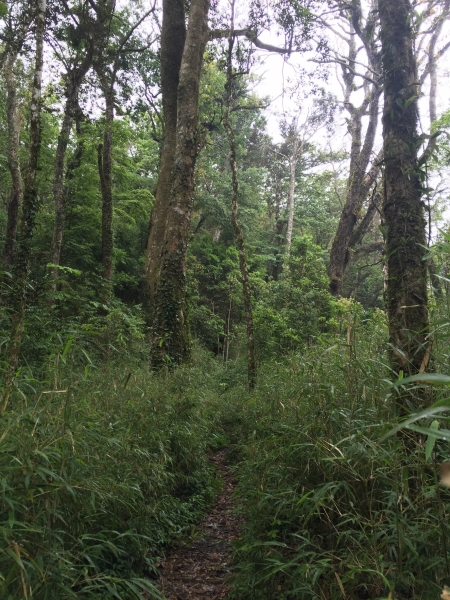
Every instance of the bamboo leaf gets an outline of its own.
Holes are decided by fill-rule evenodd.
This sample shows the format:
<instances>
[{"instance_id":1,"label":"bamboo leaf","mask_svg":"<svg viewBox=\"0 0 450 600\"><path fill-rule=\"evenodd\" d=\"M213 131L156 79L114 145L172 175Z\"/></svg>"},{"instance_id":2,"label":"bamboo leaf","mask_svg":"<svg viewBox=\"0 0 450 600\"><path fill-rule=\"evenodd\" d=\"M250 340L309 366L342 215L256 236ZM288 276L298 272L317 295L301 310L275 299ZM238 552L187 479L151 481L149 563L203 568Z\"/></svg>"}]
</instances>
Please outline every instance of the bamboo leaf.
<instances>
[{"instance_id":1,"label":"bamboo leaf","mask_svg":"<svg viewBox=\"0 0 450 600\"><path fill-rule=\"evenodd\" d=\"M425 456L427 460L431 457L432 452L437 438L436 437L432 435L428 435L428 438L426 444L425 452ZM433 431L437 431L439 428L439 423L436 419L430 424L430 429Z\"/></svg>"}]
</instances>

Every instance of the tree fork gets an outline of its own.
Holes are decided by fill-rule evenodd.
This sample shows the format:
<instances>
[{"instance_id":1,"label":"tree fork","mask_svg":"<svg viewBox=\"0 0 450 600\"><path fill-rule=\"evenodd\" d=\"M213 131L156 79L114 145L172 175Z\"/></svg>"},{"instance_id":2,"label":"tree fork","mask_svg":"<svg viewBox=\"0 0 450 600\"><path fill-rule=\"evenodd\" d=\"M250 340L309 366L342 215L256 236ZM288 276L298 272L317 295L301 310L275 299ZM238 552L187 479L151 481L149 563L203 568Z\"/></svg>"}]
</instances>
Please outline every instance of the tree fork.
<instances>
[{"instance_id":1,"label":"tree fork","mask_svg":"<svg viewBox=\"0 0 450 600\"><path fill-rule=\"evenodd\" d=\"M349 114L348 132L351 138L350 165L345 204L339 222L330 253L330 261L328 267L328 273L330 281L330 291L335 297L339 295L345 273L349 262L352 237L354 233L361 210L369 192L378 175L381 157L377 157L371 162L378 121L379 103L382 88L379 84L380 58L375 35L376 3L372 2L369 7L369 12L364 27L361 22L362 9L361 0L353 0L349 7L351 19L351 34L348 39L348 53L346 61L340 62L345 88L344 104ZM371 78L363 82L364 98L359 107L355 107L350 100L354 90L356 73L350 65L357 60L358 50L356 43L356 36L361 41L367 53L368 65L371 70ZM367 129L363 135L363 118L366 114L369 118Z\"/></svg>"}]
</instances>

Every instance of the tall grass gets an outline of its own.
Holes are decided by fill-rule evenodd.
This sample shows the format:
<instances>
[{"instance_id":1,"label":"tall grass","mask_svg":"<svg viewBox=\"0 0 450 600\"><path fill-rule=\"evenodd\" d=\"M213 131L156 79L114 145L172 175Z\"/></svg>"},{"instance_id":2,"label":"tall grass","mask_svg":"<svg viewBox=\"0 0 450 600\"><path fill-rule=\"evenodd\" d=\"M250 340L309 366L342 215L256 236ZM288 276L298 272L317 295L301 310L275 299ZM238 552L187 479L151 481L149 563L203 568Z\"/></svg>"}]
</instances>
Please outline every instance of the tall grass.
<instances>
[{"instance_id":1,"label":"tall grass","mask_svg":"<svg viewBox=\"0 0 450 600\"><path fill-rule=\"evenodd\" d=\"M76 342L61 346L53 355L49 365L47 383L38 383L22 372L12 401L0 422L0 598L7 599L131 598L160 597L151 580L165 545L188 530L213 499L216 483L207 455L216 442L209 419L215 416L209 405L219 392L215 363L202 355L198 364L169 376L155 376L144 367L123 360L110 362L90 375L81 365L87 354Z\"/></svg>"},{"instance_id":2,"label":"tall grass","mask_svg":"<svg viewBox=\"0 0 450 600\"><path fill-rule=\"evenodd\" d=\"M382 312L367 316L350 307L336 334L310 340L301 353L263 364L257 389L250 395L245 386L245 363L237 361L225 365L196 349L193 364L169 374L151 374L138 350L134 355L106 354L98 369L90 362L88 346L74 335L55 349L44 369L47 381L38 383L24 367L17 379L15 394L0 423L0 598L36 600L160 597L153 580L165 546L188 531L210 505L218 485L207 456L211 449L227 443L236 462L237 499L246 521L242 536L235 544L235 574L230 598L241 600L436 599L443 579L449 576L448 555L450 494L438 486L435 466L444 459L448 444L437 441L430 459L425 458L426 439L416 435L406 446L396 436L380 441L393 422L395 398L387 382L393 376L385 362L386 329Z\"/></svg>"},{"instance_id":3,"label":"tall grass","mask_svg":"<svg viewBox=\"0 0 450 600\"><path fill-rule=\"evenodd\" d=\"M450 494L437 486L436 468L448 447L436 444L434 457L425 461L424 441L416 437L406 450L398 437L379 443L393 418L394 401L386 381L390 374L383 362L385 339L383 323L377 318L360 325L350 345L338 337L323 339L285 363L266 365L258 391L244 402L231 392L229 401L236 416L234 434L240 456L238 496L246 522L242 538L236 545L236 571L231 598L242 600L318 599L323 600L392 598L437 599L442 588L441 581L450 575L447 552L450 529L447 516L450 510Z\"/></svg>"}]
</instances>

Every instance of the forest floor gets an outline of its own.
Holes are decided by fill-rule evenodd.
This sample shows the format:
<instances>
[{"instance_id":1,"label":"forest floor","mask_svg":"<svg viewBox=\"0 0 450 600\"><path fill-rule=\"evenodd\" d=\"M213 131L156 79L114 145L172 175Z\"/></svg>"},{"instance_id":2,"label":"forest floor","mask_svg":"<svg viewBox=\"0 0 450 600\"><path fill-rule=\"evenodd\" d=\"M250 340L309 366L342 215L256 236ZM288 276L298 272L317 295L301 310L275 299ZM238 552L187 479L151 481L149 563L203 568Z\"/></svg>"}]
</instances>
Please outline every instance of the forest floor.
<instances>
[{"instance_id":1,"label":"forest floor","mask_svg":"<svg viewBox=\"0 0 450 600\"><path fill-rule=\"evenodd\" d=\"M210 512L198 526L194 541L186 542L173 548L162 562L159 568L160 574L158 582L158 586L167 600L221 600L225 598L230 588L227 580L230 573L230 566L232 549L231 542L239 537L242 521L235 513L232 495L235 487L234 477L226 463L226 450L222 450L213 454L210 459L216 466L218 474L223 482L223 486Z\"/></svg>"}]
</instances>

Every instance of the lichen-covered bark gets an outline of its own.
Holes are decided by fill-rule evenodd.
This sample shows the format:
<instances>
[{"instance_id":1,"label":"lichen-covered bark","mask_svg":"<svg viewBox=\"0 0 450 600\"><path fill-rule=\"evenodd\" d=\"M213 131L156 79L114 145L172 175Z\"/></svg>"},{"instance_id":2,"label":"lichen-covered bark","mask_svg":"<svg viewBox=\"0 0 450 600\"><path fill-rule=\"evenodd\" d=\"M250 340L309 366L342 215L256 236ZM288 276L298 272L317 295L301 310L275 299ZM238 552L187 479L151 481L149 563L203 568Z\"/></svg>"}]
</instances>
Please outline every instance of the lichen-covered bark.
<instances>
[{"instance_id":1,"label":"lichen-covered bark","mask_svg":"<svg viewBox=\"0 0 450 600\"><path fill-rule=\"evenodd\" d=\"M30 106L29 147L29 156L24 188L23 207L14 268L14 287L11 306L12 314L12 320L10 337L6 357L7 368L5 378L5 390L0 412L4 411L8 404L19 359L24 323L28 274L31 251L31 243L35 227L35 219L38 207L37 180L37 173L41 144L41 107L43 55L46 8L46 0L40 0L37 6L36 25L36 41L35 64Z\"/></svg>"},{"instance_id":2,"label":"lichen-covered bark","mask_svg":"<svg viewBox=\"0 0 450 600\"><path fill-rule=\"evenodd\" d=\"M388 279L385 295L389 324L392 368L413 374L423 370L427 354L429 328L427 304L427 279L425 255L425 223L423 205L421 198L421 181L417 157L418 87L416 63L413 48L413 34L411 29L412 11L409 0L379 0L383 62L384 85L383 140L385 163L384 192L384 212L386 229L386 248Z\"/></svg>"},{"instance_id":3,"label":"lichen-covered bark","mask_svg":"<svg viewBox=\"0 0 450 600\"><path fill-rule=\"evenodd\" d=\"M148 304L149 311L148 320L151 324L152 307L158 285L161 266L162 252L171 192L171 179L176 149L178 92L179 77L186 36L184 0L164 0L160 55L161 83L164 128L155 200L151 217L145 264L145 272L149 295Z\"/></svg>"},{"instance_id":4,"label":"lichen-covered bark","mask_svg":"<svg viewBox=\"0 0 450 600\"><path fill-rule=\"evenodd\" d=\"M179 76L177 107L177 122L176 149L173 168L169 207L162 251L161 265L158 285L154 299L153 338L151 352L151 362L157 368L168 363L172 365L181 363L189 357L189 335L186 314L186 254L194 191L194 174L198 148L199 89L203 56L208 38L208 25L207 21L210 4L210 0L191 0L188 25Z\"/></svg>"},{"instance_id":5,"label":"lichen-covered bark","mask_svg":"<svg viewBox=\"0 0 450 600\"><path fill-rule=\"evenodd\" d=\"M294 129L294 135L292 151L290 162L290 178L288 196L288 216L285 245L285 253L287 258L289 257L291 248L295 206L295 194L296 174L296 170L300 152L300 146L301 146L296 127Z\"/></svg>"}]
</instances>

